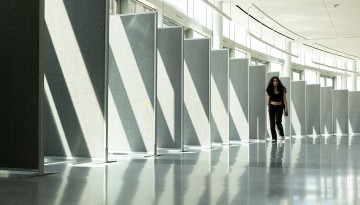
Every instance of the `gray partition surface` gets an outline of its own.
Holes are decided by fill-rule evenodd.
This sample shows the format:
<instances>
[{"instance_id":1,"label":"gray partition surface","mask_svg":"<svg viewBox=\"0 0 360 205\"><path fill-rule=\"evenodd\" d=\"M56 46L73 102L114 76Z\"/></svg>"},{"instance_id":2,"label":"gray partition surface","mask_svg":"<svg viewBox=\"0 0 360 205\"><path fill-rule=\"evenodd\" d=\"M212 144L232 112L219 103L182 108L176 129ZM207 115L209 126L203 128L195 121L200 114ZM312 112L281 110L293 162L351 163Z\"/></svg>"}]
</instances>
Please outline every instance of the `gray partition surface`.
<instances>
[{"instance_id":1,"label":"gray partition surface","mask_svg":"<svg viewBox=\"0 0 360 205\"><path fill-rule=\"evenodd\" d=\"M106 16L106 2L102 1L86 0L71 1L53 0L46 0L45 5L45 18L46 22L45 33L45 92L46 96L45 100L45 155L56 156L79 157L104 157L105 153L104 146L104 109L105 87L105 50L107 46L105 42Z\"/></svg>"},{"instance_id":2,"label":"gray partition surface","mask_svg":"<svg viewBox=\"0 0 360 205\"><path fill-rule=\"evenodd\" d=\"M184 111L184 141L185 145L195 145L205 147L211 147L210 124L210 39L190 39L184 41L184 57L185 61L184 66L184 104L185 102Z\"/></svg>"},{"instance_id":3,"label":"gray partition surface","mask_svg":"<svg viewBox=\"0 0 360 205\"><path fill-rule=\"evenodd\" d=\"M156 58L156 37L157 25L155 13L146 13L142 14L134 14L115 16L110 17L109 78L109 129L109 152L145 152L152 153L156 151L155 118L155 94Z\"/></svg>"},{"instance_id":4,"label":"gray partition surface","mask_svg":"<svg viewBox=\"0 0 360 205\"><path fill-rule=\"evenodd\" d=\"M333 127L332 118L333 120L332 113L332 92L333 88L331 87L321 87L321 92L320 103L321 101L320 110L321 115L320 120L320 128L321 134L330 135L328 134L333 134Z\"/></svg>"},{"instance_id":5,"label":"gray partition surface","mask_svg":"<svg viewBox=\"0 0 360 205\"><path fill-rule=\"evenodd\" d=\"M38 17L42 16L41 1L36 1L32 0L24 2L16 1L2 1L0 11L1 26L0 51L1 60L0 63L0 103L1 107L0 140L0 167L27 169L38 169L39 167L39 133L39 98L39 87L41 80L39 76L42 76L42 65L39 60L41 51L39 45L40 34L39 29L41 25Z\"/></svg>"},{"instance_id":6,"label":"gray partition surface","mask_svg":"<svg viewBox=\"0 0 360 205\"><path fill-rule=\"evenodd\" d=\"M158 49L157 54L158 74L157 83L158 81L157 90L157 100L158 106L156 118L157 118L157 145L161 148L181 148L181 130L182 122L181 124L182 100L182 86L183 64L183 27L174 27L172 28L163 28L159 29L157 34L159 39L157 47Z\"/></svg>"},{"instance_id":7,"label":"gray partition surface","mask_svg":"<svg viewBox=\"0 0 360 205\"><path fill-rule=\"evenodd\" d=\"M307 135L320 135L320 84L310 84L306 85L306 123Z\"/></svg>"},{"instance_id":8,"label":"gray partition surface","mask_svg":"<svg viewBox=\"0 0 360 205\"><path fill-rule=\"evenodd\" d=\"M266 90L265 92L266 87L265 83L266 77L266 66L250 66L249 69L249 138L252 139L262 140L265 139L265 118L266 114L265 101L264 97Z\"/></svg>"},{"instance_id":9,"label":"gray partition surface","mask_svg":"<svg viewBox=\"0 0 360 205\"><path fill-rule=\"evenodd\" d=\"M349 127L349 133L353 134L356 133L360 133L360 91L351 91L353 92L349 92L348 101L349 99L348 106Z\"/></svg>"},{"instance_id":10,"label":"gray partition surface","mask_svg":"<svg viewBox=\"0 0 360 205\"><path fill-rule=\"evenodd\" d=\"M248 113L249 99L249 59L230 59L229 64L230 83L229 87L230 93L230 128L230 140L243 141L249 141L249 117Z\"/></svg>"},{"instance_id":11,"label":"gray partition surface","mask_svg":"<svg viewBox=\"0 0 360 205\"><path fill-rule=\"evenodd\" d=\"M265 99L266 115L266 120L265 118L266 126L266 130L265 135L266 133L266 138L267 138L271 137L271 133L269 119L268 106L267 108L269 97L268 95L265 91ZM265 86L267 87L269 82L272 77L277 76L279 78L280 73L278 72L268 72L266 73L266 77Z\"/></svg>"},{"instance_id":12,"label":"gray partition surface","mask_svg":"<svg viewBox=\"0 0 360 205\"><path fill-rule=\"evenodd\" d=\"M229 144L229 105L228 107L229 102L228 97L229 99L229 50L212 50L210 60L211 58L211 122L210 120L212 142L227 144Z\"/></svg>"},{"instance_id":13,"label":"gray partition surface","mask_svg":"<svg viewBox=\"0 0 360 205\"><path fill-rule=\"evenodd\" d=\"M291 83L291 99L290 108L292 112L291 113L291 135L300 136L302 135L306 135L306 104L306 82L304 81L294 81L292 82Z\"/></svg>"},{"instance_id":14,"label":"gray partition surface","mask_svg":"<svg viewBox=\"0 0 360 205\"><path fill-rule=\"evenodd\" d=\"M291 98L291 81L290 77L280 77L280 79L284 87L285 85L286 89L286 98L288 107L288 111L289 115L287 116L283 116L283 124L284 132L285 136L291 136L291 117L290 117L292 113L290 104Z\"/></svg>"},{"instance_id":15,"label":"gray partition surface","mask_svg":"<svg viewBox=\"0 0 360 205\"><path fill-rule=\"evenodd\" d=\"M332 95L333 108L332 106L333 114L333 122L334 134L340 135L344 135L349 134L348 127L349 118L348 117L348 90L333 90Z\"/></svg>"}]
</instances>

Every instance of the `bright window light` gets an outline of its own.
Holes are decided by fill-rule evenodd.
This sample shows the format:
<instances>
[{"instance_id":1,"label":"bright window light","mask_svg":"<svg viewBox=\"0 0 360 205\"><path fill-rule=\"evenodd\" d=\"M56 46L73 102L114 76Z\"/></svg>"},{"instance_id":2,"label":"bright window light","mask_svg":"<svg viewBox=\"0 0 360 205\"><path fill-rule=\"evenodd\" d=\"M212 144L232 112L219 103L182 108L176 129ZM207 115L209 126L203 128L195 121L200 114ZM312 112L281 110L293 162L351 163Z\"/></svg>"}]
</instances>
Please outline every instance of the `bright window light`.
<instances>
[{"instance_id":1,"label":"bright window light","mask_svg":"<svg viewBox=\"0 0 360 205\"><path fill-rule=\"evenodd\" d=\"M207 7L205 3L201 0L195 0L194 3L194 19L201 24L205 26L206 26L207 22L207 13L206 11ZM178 2L180 1L175 1Z\"/></svg>"},{"instance_id":2,"label":"bright window light","mask_svg":"<svg viewBox=\"0 0 360 205\"><path fill-rule=\"evenodd\" d=\"M305 79L308 85L309 84L314 84L318 83L316 81L316 72L308 70L305 70Z\"/></svg>"},{"instance_id":3,"label":"bright window light","mask_svg":"<svg viewBox=\"0 0 360 205\"><path fill-rule=\"evenodd\" d=\"M179 11L185 14L187 14L187 0L180 0L182 1L176 0L163 0L167 3L178 9Z\"/></svg>"}]
</instances>

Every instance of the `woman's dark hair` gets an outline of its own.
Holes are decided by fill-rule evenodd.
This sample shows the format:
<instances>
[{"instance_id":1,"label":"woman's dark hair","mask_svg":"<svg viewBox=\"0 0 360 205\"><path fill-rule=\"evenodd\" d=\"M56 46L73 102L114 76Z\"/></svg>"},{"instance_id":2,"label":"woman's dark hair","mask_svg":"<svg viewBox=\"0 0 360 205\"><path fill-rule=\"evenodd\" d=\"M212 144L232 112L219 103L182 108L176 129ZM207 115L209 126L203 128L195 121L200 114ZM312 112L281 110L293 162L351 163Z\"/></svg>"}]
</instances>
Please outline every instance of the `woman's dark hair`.
<instances>
[{"instance_id":1,"label":"woman's dark hair","mask_svg":"<svg viewBox=\"0 0 360 205\"><path fill-rule=\"evenodd\" d=\"M278 81L278 86L277 86L279 93L283 93L285 92L286 94L286 89L283 85L279 78L277 76L273 76L270 80L266 89L266 91L269 96L273 94L274 90L274 86L273 83L274 79L277 79Z\"/></svg>"}]
</instances>

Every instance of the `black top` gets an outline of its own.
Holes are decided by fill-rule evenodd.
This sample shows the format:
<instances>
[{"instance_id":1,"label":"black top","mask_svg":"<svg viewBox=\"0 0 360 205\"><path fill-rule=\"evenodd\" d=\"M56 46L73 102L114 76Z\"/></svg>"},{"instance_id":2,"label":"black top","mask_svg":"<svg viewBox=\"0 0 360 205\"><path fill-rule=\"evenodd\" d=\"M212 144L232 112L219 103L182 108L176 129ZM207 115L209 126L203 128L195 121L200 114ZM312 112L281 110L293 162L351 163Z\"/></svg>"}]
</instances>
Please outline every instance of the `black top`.
<instances>
[{"instance_id":1,"label":"black top","mask_svg":"<svg viewBox=\"0 0 360 205\"><path fill-rule=\"evenodd\" d=\"M270 96L270 101L278 102L282 102L283 100L283 94L279 92L278 94L272 93Z\"/></svg>"}]
</instances>

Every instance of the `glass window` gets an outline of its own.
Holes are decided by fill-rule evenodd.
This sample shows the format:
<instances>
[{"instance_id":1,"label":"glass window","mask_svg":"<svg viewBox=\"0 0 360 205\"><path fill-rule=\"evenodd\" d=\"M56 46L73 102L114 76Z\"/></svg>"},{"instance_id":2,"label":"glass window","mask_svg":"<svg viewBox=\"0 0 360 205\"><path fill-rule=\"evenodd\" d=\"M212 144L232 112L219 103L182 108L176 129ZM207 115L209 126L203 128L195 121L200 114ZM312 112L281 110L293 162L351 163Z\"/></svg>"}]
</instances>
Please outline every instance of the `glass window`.
<instances>
[{"instance_id":1,"label":"glass window","mask_svg":"<svg viewBox=\"0 0 360 205\"><path fill-rule=\"evenodd\" d=\"M246 27L243 26L239 24L235 23L235 42L237 42L243 45L246 45L246 38L247 32Z\"/></svg>"},{"instance_id":2,"label":"glass window","mask_svg":"<svg viewBox=\"0 0 360 205\"><path fill-rule=\"evenodd\" d=\"M266 45L258 40L252 37L251 38L251 48L255 50L259 51L263 53L266 53Z\"/></svg>"},{"instance_id":3,"label":"glass window","mask_svg":"<svg viewBox=\"0 0 360 205\"><path fill-rule=\"evenodd\" d=\"M293 71L293 81L297 81L301 80L301 73L297 71Z\"/></svg>"},{"instance_id":4,"label":"glass window","mask_svg":"<svg viewBox=\"0 0 360 205\"><path fill-rule=\"evenodd\" d=\"M342 77L341 76L337 76L336 79L336 89L342 89Z\"/></svg>"},{"instance_id":5,"label":"glass window","mask_svg":"<svg viewBox=\"0 0 360 205\"><path fill-rule=\"evenodd\" d=\"M224 18L223 19L223 36L229 38L230 38L230 21L228 19Z\"/></svg>"},{"instance_id":6,"label":"glass window","mask_svg":"<svg viewBox=\"0 0 360 205\"><path fill-rule=\"evenodd\" d=\"M150 7L146 6L146 5L141 3L134 0L131 0L130 3L129 8L129 12L132 13L139 13L150 12L154 10Z\"/></svg>"},{"instance_id":7,"label":"glass window","mask_svg":"<svg viewBox=\"0 0 360 205\"><path fill-rule=\"evenodd\" d=\"M333 66L333 61L332 57L326 56L325 57L325 64L331 66Z\"/></svg>"},{"instance_id":8,"label":"glass window","mask_svg":"<svg viewBox=\"0 0 360 205\"><path fill-rule=\"evenodd\" d=\"M195 31L193 31L193 36L194 40L196 38L205 38L207 37Z\"/></svg>"},{"instance_id":9,"label":"glass window","mask_svg":"<svg viewBox=\"0 0 360 205\"><path fill-rule=\"evenodd\" d=\"M333 87L333 78L326 78L326 86L329 87L327 86L332 87Z\"/></svg>"},{"instance_id":10,"label":"glass window","mask_svg":"<svg viewBox=\"0 0 360 205\"><path fill-rule=\"evenodd\" d=\"M238 50L235 50L235 58L246 58L247 56L247 54Z\"/></svg>"},{"instance_id":11,"label":"glass window","mask_svg":"<svg viewBox=\"0 0 360 205\"><path fill-rule=\"evenodd\" d=\"M305 79L308 85L309 84L314 84L318 83L316 81L316 76L317 78L316 73L316 72L308 70L305 70Z\"/></svg>"},{"instance_id":12,"label":"glass window","mask_svg":"<svg viewBox=\"0 0 360 205\"><path fill-rule=\"evenodd\" d=\"M167 3L174 7L181 12L185 14L187 14L187 9L188 3L187 5L187 0L163 0Z\"/></svg>"},{"instance_id":13,"label":"glass window","mask_svg":"<svg viewBox=\"0 0 360 205\"><path fill-rule=\"evenodd\" d=\"M353 87L352 82L352 77L347 77L347 89L350 89L348 90L352 89L352 85ZM355 87L355 89L356 89L356 88Z\"/></svg>"},{"instance_id":14,"label":"glass window","mask_svg":"<svg viewBox=\"0 0 360 205\"><path fill-rule=\"evenodd\" d=\"M209 6L207 6L207 28L211 30L213 30L213 11L214 13L213 9Z\"/></svg>"},{"instance_id":15,"label":"glass window","mask_svg":"<svg viewBox=\"0 0 360 205\"><path fill-rule=\"evenodd\" d=\"M325 79L324 77L320 77L320 83L321 87L325 87L326 86L325 82L326 84Z\"/></svg>"},{"instance_id":16,"label":"glass window","mask_svg":"<svg viewBox=\"0 0 360 205\"><path fill-rule=\"evenodd\" d=\"M201 0L194 0L194 19L201 24L205 26L206 26L207 22L207 5ZM175 1L178 2L180 1Z\"/></svg>"},{"instance_id":17,"label":"glass window","mask_svg":"<svg viewBox=\"0 0 360 205\"><path fill-rule=\"evenodd\" d=\"M231 21L230 24L230 36L229 36L231 40L235 40L235 25L233 21Z\"/></svg>"},{"instance_id":18,"label":"glass window","mask_svg":"<svg viewBox=\"0 0 360 205\"><path fill-rule=\"evenodd\" d=\"M282 71L283 67L282 64L277 63L275 62L271 62L270 64L271 72L279 72L280 74L281 77L282 75Z\"/></svg>"}]
</instances>

